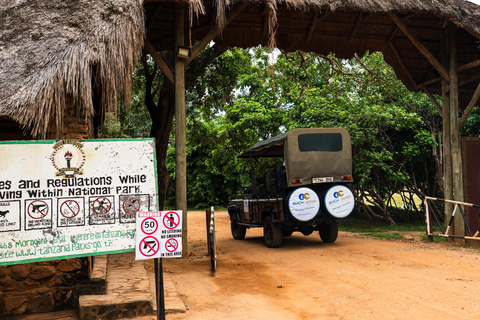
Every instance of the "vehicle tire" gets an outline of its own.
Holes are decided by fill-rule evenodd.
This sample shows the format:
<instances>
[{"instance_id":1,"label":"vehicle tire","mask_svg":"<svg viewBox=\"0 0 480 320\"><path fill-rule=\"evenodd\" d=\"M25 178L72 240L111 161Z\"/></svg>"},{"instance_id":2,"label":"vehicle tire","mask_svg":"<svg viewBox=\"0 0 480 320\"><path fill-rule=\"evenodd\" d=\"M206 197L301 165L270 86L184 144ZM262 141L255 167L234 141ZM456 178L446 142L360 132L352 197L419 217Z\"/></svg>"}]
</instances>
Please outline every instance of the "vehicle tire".
<instances>
[{"instance_id":1,"label":"vehicle tire","mask_svg":"<svg viewBox=\"0 0 480 320\"><path fill-rule=\"evenodd\" d=\"M242 240L245 238L246 232L246 227L238 224L238 220L236 215L235 212L232 216L231 221L231 232L234 239L238 240Z\"/></svg>"},{"instance_id":2,"label":"vehicle tire","mask_svg":"<svg viewBox=\"0 0 480 320\"><path fill-rule=\"evenodd\" d=\"M328 243L332 243L336 241L338 234L338 227L337 220L335 219L330 219L330 223L326 223L324 222L320 225L319 230L319 235L323 242Z\"/></svg>"},{"instance_id":3,"label":"vehicle tire","mask_svg":"<svg viewBox=\"0 0 480 320\"><path fill-rule=\"evenodd\" d=\"M282 241L282 228L280 224L274 224L272 220L271 216L266 216L264 222L264 239L267 246L268 247L275 248L280 246Z\"/></svg>"}]
</instances>

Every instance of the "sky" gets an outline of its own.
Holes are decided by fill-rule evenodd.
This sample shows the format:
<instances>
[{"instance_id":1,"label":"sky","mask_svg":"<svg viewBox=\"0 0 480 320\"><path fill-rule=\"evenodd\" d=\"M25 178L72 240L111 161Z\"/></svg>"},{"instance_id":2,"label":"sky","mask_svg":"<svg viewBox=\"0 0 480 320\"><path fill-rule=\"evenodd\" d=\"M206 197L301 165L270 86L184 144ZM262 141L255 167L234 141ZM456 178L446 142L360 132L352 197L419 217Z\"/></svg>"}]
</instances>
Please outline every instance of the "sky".
<instances>
[{"instance_id":1,"label":"sky","mask_svg":"<svg viewBox=\"0 0 480 320\"><path fill-rule=\"evenodd\" d=\"M477 4L480 5L480 0L467 0L469 1Z\"/></svg>"}]
</instances>

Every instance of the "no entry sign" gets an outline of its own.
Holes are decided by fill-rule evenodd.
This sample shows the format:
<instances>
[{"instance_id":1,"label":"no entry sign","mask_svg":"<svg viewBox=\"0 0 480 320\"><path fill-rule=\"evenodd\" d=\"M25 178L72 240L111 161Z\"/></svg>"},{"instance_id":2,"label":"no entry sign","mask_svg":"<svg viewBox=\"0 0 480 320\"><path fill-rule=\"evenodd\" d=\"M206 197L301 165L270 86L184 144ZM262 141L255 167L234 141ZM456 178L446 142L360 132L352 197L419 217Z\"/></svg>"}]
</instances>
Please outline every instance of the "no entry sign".
<instances>
[{"instance_id":1,"label":"no entry sign","mask_svg":"<svg viewBox=\"0 0 480 320\"><path fill-rule=\"evenodd\" d=\"M181 221L182 211L153 211L149 212L137 212L136 223L136 260L156 258L180 258L182 255L182 234Z\"/></svg>"}]
</instances>

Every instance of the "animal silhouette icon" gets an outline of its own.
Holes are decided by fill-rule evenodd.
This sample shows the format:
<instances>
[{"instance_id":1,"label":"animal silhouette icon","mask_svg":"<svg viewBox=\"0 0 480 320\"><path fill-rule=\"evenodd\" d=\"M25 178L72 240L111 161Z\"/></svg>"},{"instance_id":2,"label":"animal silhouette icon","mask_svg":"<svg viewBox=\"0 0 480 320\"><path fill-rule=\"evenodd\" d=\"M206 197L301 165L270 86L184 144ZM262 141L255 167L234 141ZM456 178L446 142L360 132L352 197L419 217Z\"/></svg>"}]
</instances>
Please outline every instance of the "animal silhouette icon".
<instances>
[{"instance_id":1,"label":"animal silhouette icon","mask_svg":"<svg viewBox=\"0 0 480 320\"><path fill-rule=\"evenodd\" d=\"M9 213L9 210L5 210L5 211L0 210L0 217L4 218L6 215L7 214Z\"/></svg>"}]
</instances>

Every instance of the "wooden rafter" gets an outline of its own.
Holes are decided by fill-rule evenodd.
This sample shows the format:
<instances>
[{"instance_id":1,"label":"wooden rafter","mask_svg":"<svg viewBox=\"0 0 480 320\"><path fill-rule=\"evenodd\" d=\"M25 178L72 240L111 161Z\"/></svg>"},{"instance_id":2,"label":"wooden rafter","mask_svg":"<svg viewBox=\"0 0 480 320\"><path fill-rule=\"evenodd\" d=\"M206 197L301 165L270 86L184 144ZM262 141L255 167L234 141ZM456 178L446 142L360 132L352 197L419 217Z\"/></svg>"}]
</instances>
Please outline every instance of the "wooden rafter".
<instances>
[{"instance_id":1,"label":"wooden rafter","mask_svg":"<svg viewBox=\"0 0 480 320\"><path fill-rule=\"evenodd\" d=\"M437 101L431 93L427 88L423 86L419 86L420 89L424 91L424 92L429 98L435 107L437 111L438 111L440 115L443 115L443 112L442 107Z\"/></svg>"},{"instance_id":2,"label":"wooden rafter","mask_svg":"<svg viewBox=\"0 0 480 320\"><path fill-rule=\"evenodd\" d=\"M231 23L234 19L248 4L246 3L241 3L236 6L233 10L229 12L226 18L226 22L223 28L216 26L201 40L193 47L191 57L186 64L187 66L215 37L219 35L226 26Z\"/></svg>"},{"instance_id":3,"label":"wooden rafter","mask_svg":"<svg viewBox=\"0 0 480 320\"><path fill-rule=\"evenodd\" d=\"M349 38L349 42L351 42L353 41L358 30L364 18L364 13L362 12L360 12L357 18L356 22L352 31Z\"/></svg>"},{"instance_id":4,"label":"wooden rafter","mask_svg":"<svg viewBox=\"0 0 480 320\"><path fill-rule=\"evenodd\" d=\"M387 44L393 43L392 42L398 32L399 28L396 25L390 34L387 40ZM409 19L415 16L417 14L415 13L413 14L408 15L402 19L404 21Z\"/></svg>"},{"instance_id":5,"label":"wooden rafter","mask_svg":"<svg viewBox=\"0 0 480 320\"><path fill-rule=\"evenodd\" d=\"M396 48L393 43L390 43L390 47L394 53L397 58L397 59L402 67L406 73L408 77L414 86L417 87L417 86L416 82L414 78L407 68Z\"/></svg>"},{"instance_id":6,"label":"wooden rafter","mask_svg":"<svg viewBox=\"0 0 480 320\"><path fill-rule=\"evenodd\" d=\"M479 83L473 96L462 117L460 121L460 129L462 128L466 121L471 111L478 101L480 97L480 83Z\"/></svg>"},{"instance_id":7,"label":"wooden rafter","mask_svg":"<svg viewBox=\"0 0 480 320\"><path fill-rule=\"evenodd\" d=\"M174 82L174 74L165 62L161 56L147 38L145 38L145 45L144 47L147 53L151 55L154 60L160 68L169 81L173 84Z\"/></svg>"},{"instance_id":8,"label":"wooden rafter","mask_svg":"<svg viewBox=\"0 0 480 320\"><path fill-rule=\"evenodd\" d=\"M458 83L459 88L460 87L465 85L469 83L477 80L480 79L480 72L479 74L475 74L468 78L464 79ZM449 90L450 88L450 86L446 86L446 89Z\"/></svg>"},{"instance_id":9,"label":"wooden rafter","mask_svg":"<svg viewBox=\"0 0 480 320\"><path fill-rule=\"evenodd\" d=\"M437 78L433 78L429 80L425 81L418 85L418 87L427 86L431 84L441 80L441 78L439 77Z\"/></svg>"},{"instance_id":10,"label":"wooden rafter","mask_svg":"<svg viewBox=\"0 0 480 320\"><path fill-rule=\"evenodd\" d=\"M476 61L471 62L459 67L458 70L459 72L468 70L472 68L480 66L480 60L476 60Z\"/></svg>"},{"instance_id":11,"label":"wooden rafter","mask_svg":"<svg viewBox=\"0 0 480 320\"><path fill-rule=\"evenodd\" d=\"M330 14L329 12L324 14L320 16L321 13L317 12L316 12L311 24L310 25L306 40L309 41L310 41L313 36L317 23L321 22L323 20Z\"/></svg>"},{"instance_id":12,"label":"wooden rafter","mask_svg":"<svg viewBox=\"0 0 480 320\"><path fill-rule=\"evenodd\" d=\"M471 62L459 67L457 71L461 72L480 66L480 60L476 60L476 61ZM461 81L460 80L459 86L462 86L466 84L476 80L480 78L480 75L477 74L470 77ZM441 79L442 78L438 77L437 78L433 78L422 83L417 87L423 86L426 86L441 80ZM448 91L449 87L449 86L445 87Z\"/></svg>"},{"instance_id":13,"label":"wooden rafter","mask_svg":"<svg viewBox=\"0 0 480 320\"><path fill-rule=\"evenodd\" d=\"M160 13L162 8L163 8L164 3L157 3L155 6L155 8L151 16L149 17L148 18L148 23L146 27L146 32L148 35L148 33L151 29L153 26L155 22L155 20Z\"/></svg>"},{"instance_id":14,"label":"wooden rafter","mask_svg":"<svg viewBox=\"0 0 480 320\"><path fill-rule=\"evenodd\" d=\"M450 77L448 72L426 47L422 44L420 40L410 31L397 14L391 13L393 14L388 14L391 18L399 28L408 38L412 43L424 56L434 67L438 72L441 76L449 82L450 81Z\"/></svg>"},{"instance_id":15,"label":"wooden rafter","mask_svg":"<svg viewBox=\"0 0 480 320\"><path fill-rule=\"evenodd\" d=\"M317 11L316 11L313 18L308 31L306 39L308 41L310 41L312 37L317 23L319 18L320 13Z\"/></svg>"}]
</instances>

